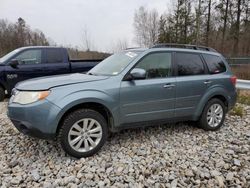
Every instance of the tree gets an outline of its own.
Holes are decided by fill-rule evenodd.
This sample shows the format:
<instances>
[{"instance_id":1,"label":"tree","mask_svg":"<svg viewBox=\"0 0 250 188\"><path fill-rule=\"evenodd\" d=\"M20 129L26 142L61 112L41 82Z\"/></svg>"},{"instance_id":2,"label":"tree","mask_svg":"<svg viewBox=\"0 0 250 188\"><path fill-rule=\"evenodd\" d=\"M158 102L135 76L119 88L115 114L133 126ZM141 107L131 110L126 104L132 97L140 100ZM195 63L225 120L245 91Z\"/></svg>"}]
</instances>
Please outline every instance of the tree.
<instances>
[{"instance_id":1,"label":"tree","mask_svg":"<svg viewBox=\"0 0 250 188\"><path fill-rule=\"evenodd\" d=\"M201 0L199 0L198 3L198 7L196 9L196 43L197 45L200 44L200 33L201 19L201 2L202 4Z\"/></svg>"},{"instance_id":2,"label":"tree","mask_svg":"<svg viewBox=\"0 0 250 188\"><path fill-rule=\"evenodd\" d=\"M158 12L155 10L148 11L145 7L141 7L135 12L134 19L135 39L135 40L137 43L139 45L143 47L148 47L152 45L157 42L158 38L158 27L159 19Z\"/></svg>"},{"instance_id":3,"label":"tree","mask_svg":"<svg viewBox=\"0 0 250 188\"><path fill-rule=\"evenodd\" d=\"M174 7L173 14L163 15L160 17L159 24L159 32L158 41L160 42L181 43L191 43L196 40L195 39L195 34L194 29L195 27L193 21L194 23L194 14L192 13L191 4L192 0L178 0Z\"/></svg>"},{"instance_id":4,"label":"tree","mask_svg":"<svg viewBox=\"0 0 250 188\"><path fill-rule=\"evenodd\" d=\"M206 29L206 46L209 46L209 42L210 30L211 14L211 0L208 0L208 11L207 22L206 26L207 24Z\"/></svg>"},{"instance_id":5,"label":"tree","mask_svg":"<svg viewBox=\"0 0 250 188\"><path fill-rule=\"evenodd\" d=\"M229 1L230 0L226 0L226 5L225 12L223 18L223 23L224 21L223 26L222 36L222 40L221 44L222 42L221 47L222 51L225 51L223 50L224 48L224 44L226 31L227 25L228 15Z\"/></svg>"},{"instance_id":6,"label":"tree","mask_svg":"<svg viewBox=\"0 0 250 188\"><path fill-rule=\"evenodd\" d=\"M18 40L17 40L19 44L17 45L20 47L25 45L26 34L27 32L27 27L25 22L23 18L22 20L21 16L19 19L18 17L18 20L16 24L16 31L17 31L16 33Z\"/></svg>"},{"instance_id":7,"label":"tree","mask_svg":"<svg viewBox=\"0 0 250 188\"><path fill-rule=\"evenodd\" d=\"M0 56L1 56L19 47L25 46L36 45L50 45L49 41L44 34L44 33L38 30L32 30L26 23L24 19L21 18L20 17L16 23L11 23L6 20L0 19Z\"/></svg>"},{"instance_id":8,"label":"tree","mask_svg":"<svg viewBox=\"0 0 250 188\"><path fill-rule=\"evenodd\" d=\"M233 54L236 55L238 55L239 45L239 39L240 29L240 25L241 9L241 0L238 0L237 3L237 19L235 25L234 40Z\"/></svg>"},{"instance_id":9,"label":"tree","mask_svg":"<svg viewBox=\"0 0 250 188\"><path fill-rule=\"evenodd\" d=\"M187 43L195 43L199 45L204 45L212 47L221 52L226 56L237 56L241 55L249 56L250 52L250 13L249 9L250 5L250 0L237 0L233 1L227 0L219 0L215 1L209 0L201 0L197 1L189 0L177 0L172 8L172 12L160 16L158 34L158 42Z\"/></svg>"},{"instance_id":10,"label":"tree","mask_svg":"<svg viewBox=\"0 0 250 188\"><path fill-rule=\"evenodd\" d=\"M128 44L126 39L118 39L116 43L113 45L112 50L113 54L115 52L118 52L124 50L128 48Z\"/></svg>"},{"instance_id":11,"label":"tree","mask_svg":"<svg viewBox=\"0 0 250 188\"><path fill-rule=\"evenodd\" d=\"M243 12L242 10L243 16L243 20L241 21L243 21L242 25L243 29L242 30L242 41L240 42L242 45L243 54L250 54L250 12L249 8L250 6L250 2L249 0L245 0L244 2L243 0Z\"/></svg>"},{"instance_id":12,"label":"tree","mask_svg":"<svg viewBox=\"0 0 250 188\"><path fill-rule=\"evenodd\" d=\"M92 47L92 44L90 35L87 28L85 27L83 31L83 44L86 51L90 51Z\"/></svg>"},{"instance_id":13,"label":"tree","mask_svg":"<svg viewBox=\"0 0 250 188\"><path fill-rule=\"evenodd\" d=\"M162 16L161 15L159 22L159 31L158 42L160 43L169 42L167 37L166 24L166 19Z\"/></svg>"}]
</instances>

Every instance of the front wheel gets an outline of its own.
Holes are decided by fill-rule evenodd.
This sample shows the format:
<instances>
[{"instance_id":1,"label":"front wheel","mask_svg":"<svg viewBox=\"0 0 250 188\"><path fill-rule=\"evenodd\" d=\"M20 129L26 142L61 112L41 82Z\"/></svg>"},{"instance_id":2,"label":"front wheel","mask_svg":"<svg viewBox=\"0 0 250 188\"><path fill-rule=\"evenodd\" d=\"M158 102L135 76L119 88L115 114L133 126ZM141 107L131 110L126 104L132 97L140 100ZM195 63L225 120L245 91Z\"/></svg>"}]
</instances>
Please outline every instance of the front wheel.
<instances>
[{"instance_id":1,"label":"front wheel","mask_svg":"<svg viewBox=\"0 0 250 188\"><path fill-rule=\"evenodd\" d=\"M209 100L205 107L200 118L199 122L199 126L205 130L209 130L214 131L219 129L222 125L224 121L225 117L225 112L226 112L225 108L225 104L220 100L216 98Z\"/></svg>"},{"instance_id":2,"label":"front wheel","mask_svg":"<svg viewBox=\"0 0 250 188\"><path fill-rule=\"evenodd\" d=\"M103 116L99 113L91 109L81 109L71 113L67 116L63 122L62 126L59 133L59 140L63 149L64 149L66 153L77 158L86 157L92 156L99 151L104 144L107 138L108 131L107 127L107 123Z\"/></svg>"}]
</instances>

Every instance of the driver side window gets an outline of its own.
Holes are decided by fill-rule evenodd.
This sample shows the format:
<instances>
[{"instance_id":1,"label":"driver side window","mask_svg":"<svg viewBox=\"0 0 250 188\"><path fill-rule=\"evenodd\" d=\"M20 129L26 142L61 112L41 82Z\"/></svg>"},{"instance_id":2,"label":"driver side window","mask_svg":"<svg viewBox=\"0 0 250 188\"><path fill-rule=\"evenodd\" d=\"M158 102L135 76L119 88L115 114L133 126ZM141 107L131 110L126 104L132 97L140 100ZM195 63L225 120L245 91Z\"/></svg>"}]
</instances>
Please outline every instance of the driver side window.
<instances>
[{"instance_id":1,"label":"driver side window","mask_svg":"<svg viewBox=\"0 0 250 188\"><path fill-rule=\"evenodd\" d=\"M145 57L137 64L135 68L140 68L145 70L146 72L146 79L160 78L164 78L170 76L171 72L171 53L167 52L157 52L159 53L154 53L150 54Z\"/></svg>"},{"instance_id":2,"label":"driver side window","mask_svg":"<svg viewBox=\"0 0 250 188\"><path fill-rule=\"evenodd\" d=\"M20 65L25 64L40 64L41 62L41 54L42 54L40 49L35 49L33 50L28 50L23 52L14 58L18 61L18 62Z\"/></svg>"}]
</instances>

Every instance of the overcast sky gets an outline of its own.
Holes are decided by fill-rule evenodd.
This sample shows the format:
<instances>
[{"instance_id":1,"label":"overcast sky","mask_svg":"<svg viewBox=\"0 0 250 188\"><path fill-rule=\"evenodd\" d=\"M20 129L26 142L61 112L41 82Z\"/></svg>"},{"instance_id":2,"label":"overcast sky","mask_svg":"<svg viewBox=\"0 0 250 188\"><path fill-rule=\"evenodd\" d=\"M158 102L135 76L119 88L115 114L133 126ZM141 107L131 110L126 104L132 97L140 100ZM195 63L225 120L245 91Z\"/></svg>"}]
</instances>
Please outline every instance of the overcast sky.
<instances>
[{"instance_id":1,"label":"overcast sky","mask_svg":"<svg viewBox=\"0 0 250 188\"><path fill-rule=\"evenodd\" d=\"M142 6L144 6L149 9L155 8L160 14L169 9L168 8L169 4L169 0L0 0L0 19L7 19L15 23L20 16L33 28L39 29L44 32L46 36L50 38L59 45L71 45L72 47L77 46L83 49L83 38L84 28L86 28L95 47L95 50L104 51L110 50L118 40L127 40L130 46L135 46L133 40L134 36L133 27L133 19L135 10Z\"/></svg>"}]
</instances>

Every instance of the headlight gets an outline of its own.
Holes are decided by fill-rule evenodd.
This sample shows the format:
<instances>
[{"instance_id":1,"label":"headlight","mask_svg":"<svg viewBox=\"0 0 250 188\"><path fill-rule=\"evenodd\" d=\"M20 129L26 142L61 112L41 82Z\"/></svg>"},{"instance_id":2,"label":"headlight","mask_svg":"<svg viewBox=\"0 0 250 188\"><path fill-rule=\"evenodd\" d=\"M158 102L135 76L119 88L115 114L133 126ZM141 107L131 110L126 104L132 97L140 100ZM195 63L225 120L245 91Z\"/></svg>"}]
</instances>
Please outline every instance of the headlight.
<instances>
[{"instance_id":1,"label":"headlight","mask_svg":"<svg viewBox=\"0 0 250 188\"><path fill-rule=\"evenodd\" d=\"M16 91L14 96L13 97L12 102L15 103L24 104L28 104L41 100L45 99L48 95L49 95L50 91L40 91L36 92L30 91Z\"/></svg>"}]
</instances>

